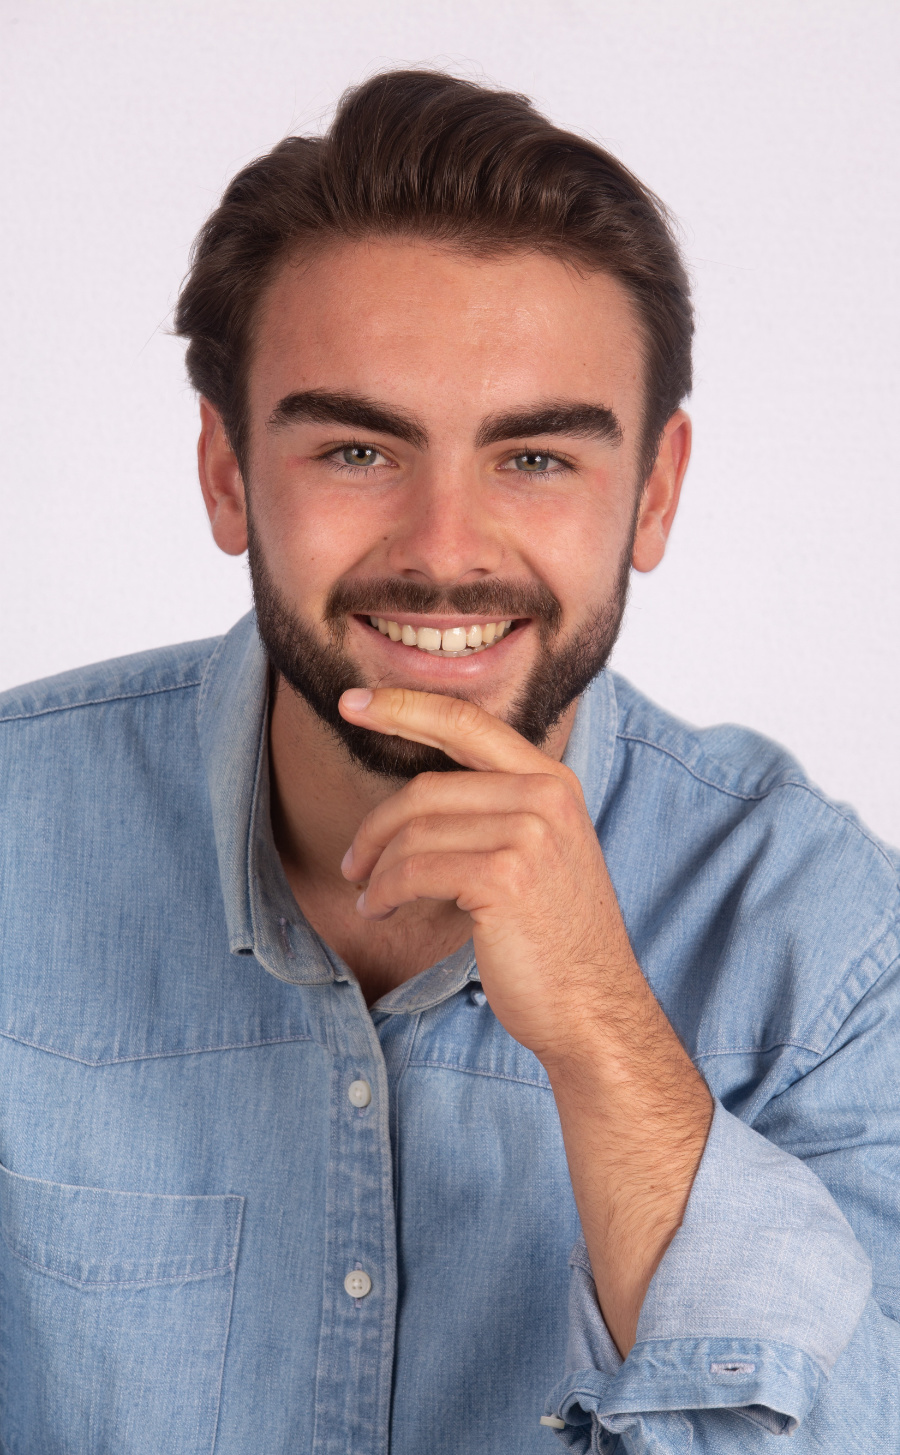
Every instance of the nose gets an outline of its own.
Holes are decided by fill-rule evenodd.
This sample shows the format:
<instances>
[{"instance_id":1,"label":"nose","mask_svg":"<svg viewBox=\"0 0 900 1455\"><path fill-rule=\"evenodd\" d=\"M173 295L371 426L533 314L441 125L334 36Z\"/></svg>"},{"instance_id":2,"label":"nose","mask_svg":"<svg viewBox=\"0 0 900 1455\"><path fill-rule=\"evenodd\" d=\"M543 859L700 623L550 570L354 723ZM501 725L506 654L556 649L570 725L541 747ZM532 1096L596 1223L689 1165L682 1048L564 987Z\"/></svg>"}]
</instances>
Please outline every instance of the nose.
<instances>
[{"instance_id":1,"label":"nose","mask_svg":"<svg viewBox=\"0 0 900 1455\"><path fill-rule=\"evenodd\" d=\"M499 523L492 517L483 483L461 463L455 467L430 463L418 470L405 493L389 542L388 563L393 574L424 582L443 585L476 580L499 571L505 554Z\"/></svg>"}]
</instances>

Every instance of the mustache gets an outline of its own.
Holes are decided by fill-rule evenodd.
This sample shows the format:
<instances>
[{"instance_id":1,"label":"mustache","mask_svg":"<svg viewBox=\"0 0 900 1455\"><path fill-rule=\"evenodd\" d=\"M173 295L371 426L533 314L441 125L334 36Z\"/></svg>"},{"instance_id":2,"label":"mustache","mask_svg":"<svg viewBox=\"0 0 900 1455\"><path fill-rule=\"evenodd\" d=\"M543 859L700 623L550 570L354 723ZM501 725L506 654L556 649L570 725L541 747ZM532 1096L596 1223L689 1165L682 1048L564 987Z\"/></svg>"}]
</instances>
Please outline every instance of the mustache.
<instances>
[{"instance_id":1,"label":"mustache","mask_svg":"<svg viewBox=\"0 0 900 1455\"><path fill-rule=\"evenodd\" d=\"M349 615L435 614L513 618L531 618L541 623L542 635L549 636L559 631L562 619L562 605L552 591L541 583L486 580L452 586L431 585L397 578L371 578L373 579L339 581L331 589L325 607L325 621L342 636Z\"/></svg>"}]
</instances>

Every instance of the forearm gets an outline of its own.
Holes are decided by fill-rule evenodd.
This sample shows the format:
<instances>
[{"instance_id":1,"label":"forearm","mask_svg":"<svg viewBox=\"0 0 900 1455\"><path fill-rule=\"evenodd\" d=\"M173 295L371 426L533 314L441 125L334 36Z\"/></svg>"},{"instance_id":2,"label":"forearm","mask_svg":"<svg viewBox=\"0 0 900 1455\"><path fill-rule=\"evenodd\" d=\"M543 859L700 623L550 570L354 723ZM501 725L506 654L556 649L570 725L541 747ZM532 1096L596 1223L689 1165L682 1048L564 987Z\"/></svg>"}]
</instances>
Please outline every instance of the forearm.
<instances>
[{"instance_id":1,"label":"forearm","mask_svg":"<svg viewBox=\"0 0 900 1455\"><path fill-rule=\"evenodd\" d=\"M707 1087L681 1045L634 961L616 968L616 992L603 1007L602 1018L572 1039L569 1051L546 1064L558 1108L573 1189L603 1316L623 1358L633 1346L642 1303L656 1268L681 1223L711 1123L713 1103Z\"/></svg>"},{"instance_id":2,"label":"forearm","mask_svg":"<svg viewBox=\"0 0 900 1455\"><path fill-rule=\"evenodd\" d=\"M862 1434L867 1448L898 1449L900 1409L882 1396L900 1374L900 1327L869 1298L872 1277L868 1258L824 1185L802 1163L749 1128L718 1104L681 1227L668 1246L642 1304L639 1341L623 1364L597 1307L599 1299L585 1246L573 1249L567 1374L548 1398L547 1413L562 1418L574 1450L597 1449L590 1427L620 1436L623 1455L682 1454L687 1451L733 1452L768 1449L772 1434L793 1434L797 1450L845 1449L847 1437Z\"/></svg>"}]
</instances>

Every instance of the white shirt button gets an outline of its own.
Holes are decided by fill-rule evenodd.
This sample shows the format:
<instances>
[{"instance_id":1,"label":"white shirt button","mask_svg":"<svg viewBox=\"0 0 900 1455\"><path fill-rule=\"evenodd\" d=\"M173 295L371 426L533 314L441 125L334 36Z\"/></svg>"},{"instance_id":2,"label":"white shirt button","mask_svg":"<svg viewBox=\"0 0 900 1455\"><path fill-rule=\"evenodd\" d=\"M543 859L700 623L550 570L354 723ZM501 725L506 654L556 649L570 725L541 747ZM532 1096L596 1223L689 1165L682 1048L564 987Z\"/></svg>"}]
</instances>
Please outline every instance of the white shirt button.
<instances>
[{"instance_id":1,"label":"white shirt button","mask_svg":"<svg viewBox=\"0 0 900 1455\"><path fill-rule=\"evenodd\" d=\"M372 1289L372 1280L364 1270L353 1270L344 1278L344 1288L348 1295L354 1298L364 1298Z\"/></svg>"},{"instance_id":2,"label":"white shirt button","mask_svg":"<svg viewBox=\"0 0 900 1455\"><path fill-rule=\"evenodd\" d=\"M556 1416L540 1416L539 1424L543 1426L559 1430L567 1428L565 1422Z\"/></svg>"},{"instance_id":3,"label":"white shirt button","mask_svg":"<svg viewBox=\"0 0 900 1455\"><path fill-rule=\"evenodd\" d=\"M348 1099L354 1107L361 1108L368 1106L372 1098L371 1087L367 1081L360 1079L352 1082L348 1089Z\"/></svg>"}]
</instances>

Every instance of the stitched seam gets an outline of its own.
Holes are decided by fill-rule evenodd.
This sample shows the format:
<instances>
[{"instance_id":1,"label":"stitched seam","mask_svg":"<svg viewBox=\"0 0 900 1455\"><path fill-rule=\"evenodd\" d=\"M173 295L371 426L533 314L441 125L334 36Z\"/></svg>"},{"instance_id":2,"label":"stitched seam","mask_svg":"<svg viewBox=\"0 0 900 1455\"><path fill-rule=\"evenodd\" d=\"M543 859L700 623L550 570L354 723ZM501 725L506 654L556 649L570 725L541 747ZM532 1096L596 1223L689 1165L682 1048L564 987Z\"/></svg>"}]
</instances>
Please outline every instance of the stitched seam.
<instances>
[{"instance_id":1,"label":"stitched seam","mask_svg":"<svg viewBox=\"0 0 900 1455\"><path fill-rule=\"evenodd\" d=\"M30 1259L13 1246L5 1234L0 1234L2 1240L14 1257L30 1268L78 1288L89 1289L127 1288L160 1286L201 1280L234 1272L234 1258L226 1265L214 1268L199 1270L193 1273L175 1273L163 1277L120 1280L87 1281L78 1279Z\"/></svg>"},{"instance_id":2,"label":"stitched seam","mask_svg":"<svg viewBox=\"0 0 900 1455\"><path fill-rule=\"evenodd\" d=\"M846 1013L844 1020L835 1026L829 1039L817 1054L822 1062L827 1061L834 1053L833 1049L834 1043L841 1034L847 1022L857 1009L873 994L880 983L900 962L897 956L881 967L876 957L876 950L887 936L887 931L867 953L869 959L873 962L878 972L861 993L853 1001ZM850 976L860 968L867 956L862 956L852 964L839 988L842 990ZM893 923L893 915L887 913L886 918L891 927Z\"/></svg>"},{"instance_id":3,"label":"stitched seam","mask_svg":"<svg viewBox=\"0 0 900 1455\"><path fill-rule=\"evenodd\" d=\"M226 633L219 639L204 665L200 680L200 692L198 696L197 715L198 725L206 701L208 697L214 666L220 656L224 653L230 633Z\"/></svg>"},{"instance_id":4,"label":"stitched seam","mask_svg":"<svg viewBox=\"0 0 900 1455\"><path fill-rule=\"evenodd\" d=\"M265 700L259 734L254 771L244 866L242 893L254 941L256 945L263 939L262 928L257 922L257 902L259 894L258 882L254 875L254 863L259 827L258 819L260 800L260 789L264 766L267 762L269 725L271 709L270 698L270 674L267 670L266 679ZM288 976L278 976L287 983L291 983Z\"/></svg>"},{"instance_id":5,"label":"stitched seam","mask_svg":"<svg viewBox=\"0 0 900 1455\"><path fill-rule=\"evenodd\" d=\"M401 1064L396 1071L393 1088L390 1094L388 1115L389 1123L389 1131L393 1145L399 1146L401 1126L400 1105L403 1078L412 1063L412 1053L422 1028L422 1017L419 1013L410 1015L405 1033L406 1041ZM394 1156L393 1163L392 1188L395 1208L400 1206L400 1157ZM376 1026L375 1030L376 1038L378 1034Z\"/></svg>"},{"instance_id":6,"label":"stitched seam","mask_svg":"<svg viewBox=\"0 0 900 1455\"><path fill-rule=\"evenodd\" d=\"M690 1345L703 1341L713 1341L741 1345L746 1352L760 1346L757 1357L762 1365L772 1350L779 1351L783 1350L791 1354L797 1354L821 1367L814 1355L809 1354L806 1348L796 1340L772 1339L767 1334L729 1335L701 1330L685 1335L664 1335L636 1340L632 1350L636 1352L647 1347L659 1345L672 1346ZM768 1372L765 1366L757 1369L757 1377Z\"/></svg>"},{"instance_id":7,"label":"stitched seam","mask_svg":"<svg viewBox=\"0 0 900 1455\"><path fill-rule=\"evenodd\" d=\"M430 1061L414 1061L410 1060L407 1064L408 1069L414 1066L438 1069L447 1069L461 1074L477 1076L489 1079L497 1079L516 1084L536 1087L543 1091L550 1091L550 1086L539 1081L469 1068L446 1063Z\"/></svg>"},{"instance_id":8,"label":"stitched seam","mask_svg":"<svg viewBox=\"0 0 900 1455\"><path fill-rule=\"evenodd\" d=\"M224 1372L231 1332L236 1277L235 1279L239 1253L245 1202L242 1197L238 1216L233 1249L232 1277L229 1297L228 1316L223 1344L216 1395L215 1420L210 1451L214 1451L217 1441L219 1424L221 1413L221 1402Z\"/></svg>"},{"instance_id":9,"label":"stitched seam","mask_svg":"<svg viewBox=\"0 0 900 1455\"><path fill-rule=\"evenodd\" d=\"M621 732L616 735L623 741L638 743L655 750L669 757L680 765L695 779L727 795L743 801L758 801L764 799L772 789L757 793L742 793L728 788L705 777L671 749L651 740L632 734ZM806 786L797 781L792 786Z\"/></svg>"},{"instance_id":10,"label":"stitched seam","mask_svg":"<svg viewBox=\"0 0 900 1455\"><path fill-rule=\"evenodd\" d=\"M790 778L782 779L767 790L757 793L742 793L728 788L705 777L671 749L645 738L623 732L616 735L623 740L647 746L669 757L680 765L696 780L724 794L742 801L761 801L779 789L786 788L799 789L807 793L833 812L872 845L889 866L895 878L897 874L896 867L882 845L855 820L835 803L806 781Z\"/></svg>"},{"instance_id":11,"label":"stitched seam","mask_svg":"<svg viewBox=\"0 0 900 1455\"><path fill-rule=\"evenodd\" d=\"M154 1059L163 1059L191 1055L213 1054L218 1052L251 1049L274 1045L314 1042L316 1038L310 1034L273 1038L255 1041L226 1044L117 1057L99 1060L91 1060L33 1042L0 1030L0 1037L59 1058L94 1067L125 1064Z\"/></svg>"},{"instance_id":12,"label":"stitched seam","mask_svg":"<svg viewBox=\"0 0 900 1455\"><path fill-rule=\"evenodd\" d=\"M104 705L115 702L136 700L165 693L190 689L199 686L202 678L182 683L140 691L116 693L110 696L37 709L32 712L0 717L0 724L9 722L26 721L57 713L77 710L96 705Z\"/></svg>"},{"instance_id":13,"label":"stitched seam","mask_svg":"<svg viewBox=\"0 0 900 1455\"><path fill-rule=\"evenodd\" d=\"M696 1061L710 1057L739 1054L747 1054L762 1055L785 1048L792 1048L804 1050L815 1056L820 1057L823 1053L820 1047L811 1046L806 1043L790 1040L785 1040L762 1046L751 1044L744 1044L736 1046L696 1052L692 1058Z\"/></svg>"}]
</instances>

